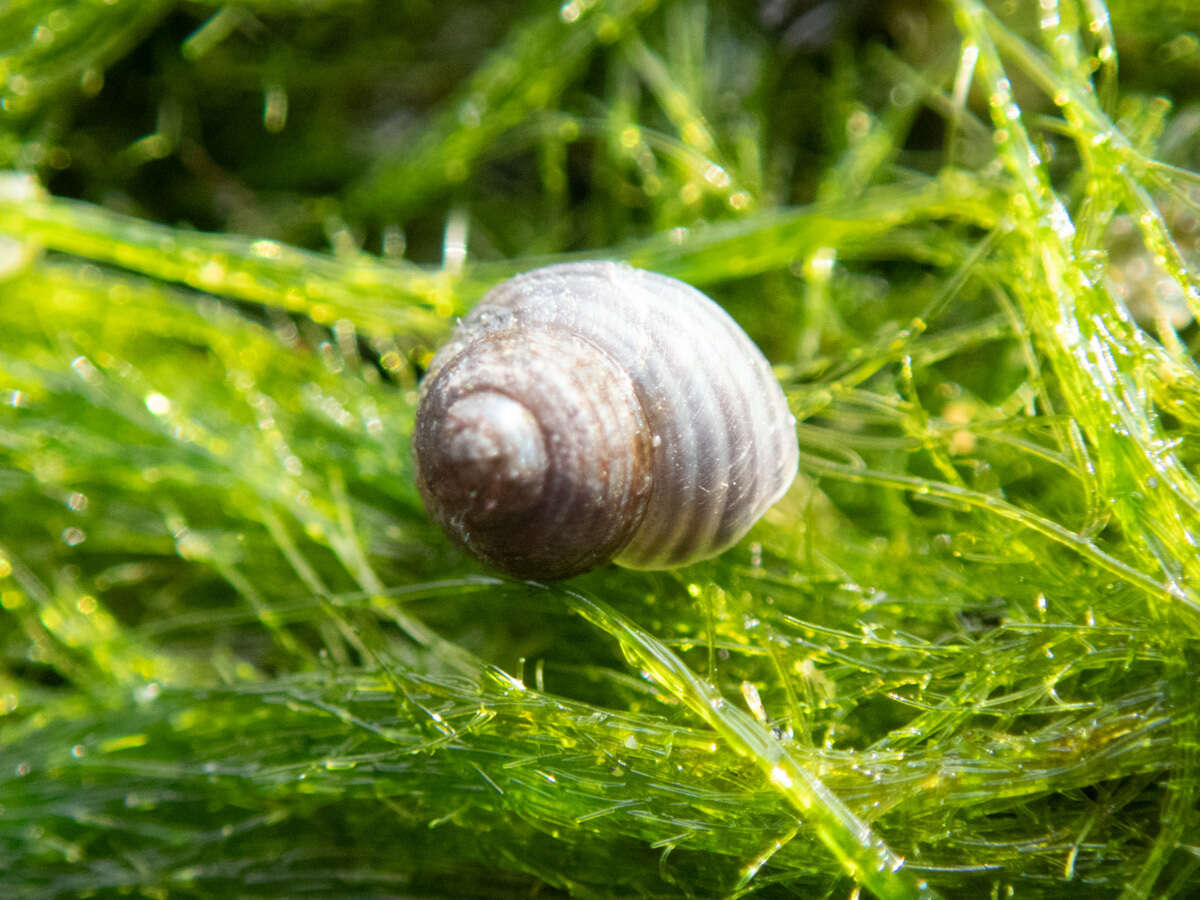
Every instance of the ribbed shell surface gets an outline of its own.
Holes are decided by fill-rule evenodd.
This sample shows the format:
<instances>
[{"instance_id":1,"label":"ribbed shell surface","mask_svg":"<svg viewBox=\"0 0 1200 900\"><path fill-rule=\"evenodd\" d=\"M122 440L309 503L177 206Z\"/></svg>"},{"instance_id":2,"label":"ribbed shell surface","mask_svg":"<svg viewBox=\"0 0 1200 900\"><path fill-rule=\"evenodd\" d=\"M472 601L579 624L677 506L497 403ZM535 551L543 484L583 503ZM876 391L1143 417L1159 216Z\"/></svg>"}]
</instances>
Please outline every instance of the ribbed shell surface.
<instances>
[{"instance_id":1,"label":"ribbed shell surface","mask_svg":"<svg viewBox=\"0 0 1200 900\"><path fill-rule=\"evenodd\" d=\"M454 341L438 353L423 384L413 443L417 483L431 516L475 555L497 569L519 577L546 579L568 577L609 561L628 543L642 518L649 495L651 446L640 404L629 379L612 358L568 329L555 327L487 328L508 316L481 316L461 326ZM512 416L514 404L524 411Z\"/></svg>"},{"instance_id":2,"label":"ribbed shell surface","mask_svg":"<svg viewBox=\"0 0 1200 900\"><path fill-rule=\"evenodd\" d=\"M716 555L740 539L757 519L788 490L799 464L794 419L765 358L733 319L704 294L672 278L608 261L548 266L508 280L490 291L461 325L460 340L475 341L491 330L559 329L596 346L628 374L650 431L652 484L642 520L615 561L632 568L665 568Z\"/></svg>"}]
</instances>

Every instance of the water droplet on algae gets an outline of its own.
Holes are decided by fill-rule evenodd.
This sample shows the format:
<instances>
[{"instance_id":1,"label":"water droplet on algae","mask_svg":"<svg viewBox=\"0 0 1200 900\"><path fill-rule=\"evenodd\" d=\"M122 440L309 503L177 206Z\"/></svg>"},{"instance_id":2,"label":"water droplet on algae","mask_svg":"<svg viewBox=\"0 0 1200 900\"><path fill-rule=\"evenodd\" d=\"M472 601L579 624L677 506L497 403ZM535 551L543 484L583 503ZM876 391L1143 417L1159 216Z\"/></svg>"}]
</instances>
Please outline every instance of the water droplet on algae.
<instances>
[{"instance_id":1,"label":"water droplet on algae","mask_svg":"<svg viewBox=\"0 0 1200 900\"><path fill-rule=\"evenodd\" d=\"M161 416L167 414L170 410L170 400L162 394L156 392L152 392L146 396L144 402L147 409L153 414L157 416Z\"/></svg>"}]
</instances>

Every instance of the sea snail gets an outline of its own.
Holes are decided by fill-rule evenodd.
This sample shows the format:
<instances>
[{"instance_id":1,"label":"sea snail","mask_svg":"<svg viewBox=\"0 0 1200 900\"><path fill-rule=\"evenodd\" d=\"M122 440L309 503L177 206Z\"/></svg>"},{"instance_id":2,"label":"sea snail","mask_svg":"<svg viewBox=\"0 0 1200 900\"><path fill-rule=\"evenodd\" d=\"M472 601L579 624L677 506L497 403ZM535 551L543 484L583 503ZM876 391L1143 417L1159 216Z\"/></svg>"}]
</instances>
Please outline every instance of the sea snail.
<instances>
[{"instance_id":1,"label":"sea snail","mask_svg":"<svg viewBox=\"0 0 1200 900\"><path fill-rule=\"evenodd\" d=\"M799 463L795 421L764 357L735 322L710 298L678 280L608 261L550 265L510 279L489 291L435 356L421 385L413 441L417 484L431 517L480 560L518 578L555 579L577 574L611 560L633 569L667 568L714 556L738 541L792 483Z\"/></svg>"}]
</instances>

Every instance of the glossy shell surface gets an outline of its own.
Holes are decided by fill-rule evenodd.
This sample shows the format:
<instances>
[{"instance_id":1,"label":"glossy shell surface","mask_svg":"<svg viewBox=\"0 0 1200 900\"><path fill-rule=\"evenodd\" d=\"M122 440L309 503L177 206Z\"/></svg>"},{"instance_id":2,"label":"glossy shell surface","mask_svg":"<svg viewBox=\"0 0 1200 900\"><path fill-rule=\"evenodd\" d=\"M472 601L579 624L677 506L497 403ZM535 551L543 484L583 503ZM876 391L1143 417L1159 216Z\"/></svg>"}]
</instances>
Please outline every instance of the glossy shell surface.
<instances>
[{"instance_id":1,"label":"glossy shell surface","mask_svg":"<svg viewBox=\"0 0 1200 900\"><path fill-rule=\"evenodd\" d=\"M422 385L413 443L419 487L432 516L471 551L497 569L522 577L558 579L612 560L633 568L667 568L716 555L737 541L790 486L799 462L794 420L766 360L734 320L705 295L678 280L613 262L551 265L510 279L488 292L435 357Z\"/></svg>"}]
</instances>

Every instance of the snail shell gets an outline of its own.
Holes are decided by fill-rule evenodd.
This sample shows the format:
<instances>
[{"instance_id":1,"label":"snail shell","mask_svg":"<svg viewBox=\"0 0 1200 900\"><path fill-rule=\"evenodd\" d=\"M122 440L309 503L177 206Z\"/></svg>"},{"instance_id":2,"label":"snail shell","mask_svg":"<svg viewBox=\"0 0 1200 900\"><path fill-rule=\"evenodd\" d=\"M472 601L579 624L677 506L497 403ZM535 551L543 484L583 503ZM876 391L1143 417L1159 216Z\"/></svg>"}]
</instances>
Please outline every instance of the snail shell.
<instances>
[{"instance_id":1,"label":"snail shell","mask_svg":"<svg viewBox=\"0 0 1200 900\"><path fill-rule=\"evenodd\" d=\"M549 579L574 575L610 560L631 568L666 568L713 556L737 542L791 484L799 464L795 422L766 360L738 325L706 295L672 278L608 261L549 265L495 286L460 324L448 344L436 354L421 386L413 443L418 487L432 517L475 555L496 569L521 577Z\"/></svg>"}]
</instances>

